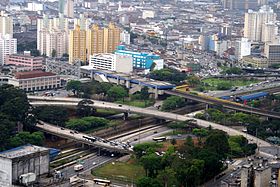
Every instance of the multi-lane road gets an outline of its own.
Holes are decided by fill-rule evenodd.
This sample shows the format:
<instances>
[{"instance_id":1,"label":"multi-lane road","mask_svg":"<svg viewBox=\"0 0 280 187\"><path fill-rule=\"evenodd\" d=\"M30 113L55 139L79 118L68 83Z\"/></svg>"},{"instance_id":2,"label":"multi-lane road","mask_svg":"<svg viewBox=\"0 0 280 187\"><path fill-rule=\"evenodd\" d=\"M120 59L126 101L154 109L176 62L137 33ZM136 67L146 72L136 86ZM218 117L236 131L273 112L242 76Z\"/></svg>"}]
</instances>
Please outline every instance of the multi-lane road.
<instances>
[{"instance_id":1,"label":"multi-lane road","mask_svg":"<svg viewBox=\"0 0 280 187\"><path fill-rule=\"evenodd\" d=\"M165 112L154 110L143 108L133 107L135 106L122 105L114 103L91 100L95 103L90 105L92 107L108 109L131 113L136 113L141 114L146 116L150 116L162 119L173 121L180 121L195 120L197 121L197 125L206 128L210 126L212 126L212 128L222 130L226 132L230 135L242 135L247 138L250 142L256 143L261 147L266 146L270 146L271 145L267 142L255 137L239 131L226 126L225 126L207 121L198 119L191 117L186 116L172 113L168 112ZM30 101L31 99L31 104L35 106L47 105L60 106L68 106L73 107L77 105L79 101L83 100L82 99L72 98L60 98L40 97L33 97L29 97Z\"/></svg>"}]
</instances>

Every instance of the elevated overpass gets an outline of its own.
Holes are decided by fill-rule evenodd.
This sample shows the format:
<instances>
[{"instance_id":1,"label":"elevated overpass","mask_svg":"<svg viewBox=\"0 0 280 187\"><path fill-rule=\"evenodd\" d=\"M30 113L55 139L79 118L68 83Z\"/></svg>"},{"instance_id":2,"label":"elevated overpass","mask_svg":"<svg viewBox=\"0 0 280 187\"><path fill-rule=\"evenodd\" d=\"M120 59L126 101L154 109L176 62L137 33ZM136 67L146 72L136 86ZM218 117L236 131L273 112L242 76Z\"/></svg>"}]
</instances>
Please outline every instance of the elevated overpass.
<instances>
[{"instance_id":1,"label":"elevated overpass","mask_svg":"<svg viewBox=\"0 0 280 187\"><path fill-rule=\"evenodd\" d=\"M61 127L52 125L44 122L40 121L36 126L37 129L44 132L63 138L70 139L80 143L96 147L104 149L118 152L123 153L128 153L133 152L129 150L119 146L112 146L109 142L105 143L103 141L99 140L97 140L94 142L89 141L82 137L84 136L88 136L87 134L81 133L69 133L74 131L66 128L61 129Z\"/></svg>"},{"instance_id":2,"label":"elevated overpass","mask_svg":"<svg viewBox=\"0 0 280 187\"><path fill-rule=\"evenodd\" d=\"M96 108L100 108L114 110L124 112L135 113L147 116L151 116L159 119L163 119L173 121L179 121L196 120L198 126L206 128L210 126L215 129L221 130L226 132L230 135L241 135L247 138L249 142L256 143L261 147L271 146L271 144L265 141L245 133L236 130L229 127L214 123L186 116L172 113L168 112L164 112L145 108L140 108L126 105L122 105L114 103L92 100L95 104L88 105ZM32 96L28 96L31 105L36 106L42 106L46 105L53 106L58 106L73 107L77 106L79 102L84 99L70 98L58 98L46 97Z\"/></svg>"},{"instance_id":3,"label":"elevated overpass","mask_svg":"<svg viewBox=\"0 0 280 187\"><path fill-rule=\"evenodd\" d=\"M212 97L206 96L196 95L188 93L178 91L174 90L168 90L164 92L167 94L181 97L195 101L205 103L212 105L219 105L224 107L230 109L243 112L254 114L262 116L269 117L277 119L280 119L280 113L276 112L263 110L252 107L251 107L237 103L231 102L224 100Z\"/></svg>"}]
</instances>

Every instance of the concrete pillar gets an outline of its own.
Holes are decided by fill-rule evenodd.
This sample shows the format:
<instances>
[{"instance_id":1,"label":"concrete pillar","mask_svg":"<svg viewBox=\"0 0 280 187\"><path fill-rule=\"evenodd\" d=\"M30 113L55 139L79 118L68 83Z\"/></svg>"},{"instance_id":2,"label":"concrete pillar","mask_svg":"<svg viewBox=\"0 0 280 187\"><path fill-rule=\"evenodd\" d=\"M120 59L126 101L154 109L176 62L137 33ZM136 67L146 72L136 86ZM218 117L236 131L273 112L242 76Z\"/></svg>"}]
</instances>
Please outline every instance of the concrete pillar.
<instances>
[{"instance_id":1,"label":"concrete pillar","mask_svg":"<svg viewBox=\"0 0 280 187\"><path fill-rule=\"evenodd\" d=\"M206 104L206 110L210 109L209 108L209 104Z\"/></svg>"},{"instance_id":2,"label":"concrete pillar","mask_svg":"<svg viewBox=\"0 0 280 187\"><path fill-rule=\"evenodd\" d=\"M130 89L130 81L128 80L127 79L125 83L126 87L126 88Z\"/></svg>"},{"instance_id":3,"label":"concrete pillar","mask_svg":"<svg viewBox=\"0 0 280 187\"><path fill-rule=\"evenodd\" d=\"M119 85L120 84L120 80L118 75L117 80L117 85Z\"/></svg>"},{"instance_id":4,"label":"concrete pillar","mask_svg":"<svg viewBox=\"0 0 280 187\"><path fill-rule=\"evenodd\" d=\"M157 99L158 99L158 91L157 86L154 91L154 98Z\"/></svg>"},{"instance_id":5,"label":"concrete pillar","mask_svg":"<svg viewBox=\"0 0 280 187\"><path fill-rule=\"evenodd\" d=\"M128 116L128 112L124 112L123 119L123 120L127 120Z\"/></svg>"}]
</instances>

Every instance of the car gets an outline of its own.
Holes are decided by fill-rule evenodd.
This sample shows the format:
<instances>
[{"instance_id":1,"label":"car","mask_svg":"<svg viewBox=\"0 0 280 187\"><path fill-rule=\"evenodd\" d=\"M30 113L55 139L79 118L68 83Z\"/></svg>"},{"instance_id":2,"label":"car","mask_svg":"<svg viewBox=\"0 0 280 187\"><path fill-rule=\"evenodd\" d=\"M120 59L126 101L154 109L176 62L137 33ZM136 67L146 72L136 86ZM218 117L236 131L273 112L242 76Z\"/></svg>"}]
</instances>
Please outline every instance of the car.
<instances>
[{"instance_id":1,"label":"car","mask_svg":"<svg viewBox=\"0 0 280 187\"><path fill-rule=\"evenodd\" d=\"M61 127L61 130L65 130L65 128Z\"/></svg>"},{"instance_id":2,"label":"car","mask_svg":"<svg viewBox=\"0 0 280 187\"><path fill-rule=\"evenodd\" d=\"M120 104L117 106L122 107L122 105Z\"/></svg>"},{"instance_id":3,"label":"car","mask_svg":"<svg viewBox=\"0 0 280 187\"><path fill-rule=\"evenodd\" d=\"M154 131L154 134L159 133L156 131Z\"/></svg>"},{"instance_id":4,"label":"car","mask_svg":"<svg viewBox=\"0 0 280 187\"><path fill-rule=\"evenodd\" d=\"M72 131L69 132L72 134L74 134L74 132Z\"/></svg>"},{"instance_id":5,"label":"car","mask_svg":"<svg viewBox=\"0 0 280 187\"><path fill-rule=\"evenodd\" d=\"M78 134L79 132L75 130L74 133Z\"/></svg>"},{"instance_id":6,"label":"car","mask_svg":"<svg viewBox=\"0 0 280 187\"><path fill-rule=\"evenodd\" d=\"M93 162L92 165L96 165L96 162Z\"/></svg>"},{"instance_id":7,"label":"car","mask_svg":"<svg viewBox=\"0 0 280 187\"><path fill-rule=\"evenodd\" d=\"M178 137L181 137L183 135L181 134L177 134Z\"/></svg>"},{"instance_id":8,"label":"car","mask_svg":"<svg viewBox=\"0 0 280 187\"><path fill-rule=\"evenodd\" d=\"M135 138L134 137L134 141L137 141L139 139Z\"/></svg>"}]
</instances>

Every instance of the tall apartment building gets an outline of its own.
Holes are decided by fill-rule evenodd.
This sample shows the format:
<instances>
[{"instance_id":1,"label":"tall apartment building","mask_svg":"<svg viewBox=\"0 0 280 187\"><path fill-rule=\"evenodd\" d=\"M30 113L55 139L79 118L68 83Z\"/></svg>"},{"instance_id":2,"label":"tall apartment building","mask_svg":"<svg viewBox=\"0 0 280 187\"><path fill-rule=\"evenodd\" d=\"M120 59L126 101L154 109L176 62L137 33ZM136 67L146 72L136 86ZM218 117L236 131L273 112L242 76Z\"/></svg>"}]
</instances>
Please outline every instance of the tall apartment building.
<instances>
[{"instance_id":1,"label":"tall apartment building","mask_svg":"<svg viewBox=\"0 0 280 187\"><path fill-rule=\"evenodd\" d=\"M64 14L65 2L65 0L59 0L58 4L59 2L58 6L59 4L58 10L59 8L59 13L62 14Z\"/></svg>"},{"instance_id":2,"label":"tall apartment building","mask_svg":"<svg viewBox=\"0 0 280 187\"><path fill-rule=\"evenodd\" d=\"M101 53L113 53L117 48L117 47L120 43L120 29L113 24L111 22L108 27L109 28L100 28L99 26L95 25L94 24L88 32L88 55L91 55Z\"/></svg>"},{"instance_id":3,"label":"tall apartment building","mask_svg":"<svg viewBox=\"0 0 280 187\"><path fill-rule=\"evenodd\" d=\"M68 17L73 18L74 16L74 1L72 0L64 0L66 1L64 9L64 15Z\"/></svg>"},{"instance_id":4,"label":"tall apartment building","mask_svg":"<svg viewBox=\"0 0 280 187\"><path fill-rule=\"evenodd\" d=\"M266 6L262 6L258 12L250 10L245 14L244 33L244 37L247 38L252 41L262 41L264 40L263 35L264 29L264 25L267 23L275 23L276 19L276 15L273 10L270 7Z\"/></svg>"},{"instance_id":5,"label":"tall apartment building","mask_svg":"<svg viewBox=\"0 0 280 187\"><path fill-rule=\"evenodd\" d=\"M8 34L13 35L13 21L12 17L10 17L3 12L5 11L1 11L0 16L0 32L3 36L4 35Z\"/></svg>"},{"instance_id":6,"label":"tall apartment building","mask_svg":"<svg viewBox=\"0 0 280 187\"><path fill-rule=\"evenodd\" d=\"M39 50L41 54L44 54L48 56L52 56L52 51L55 50L56 52L56 57L61 57L64 53L68 53L68 20L69 19L65 18L61 13L58 18L49 19L48 16L44 15L42 19L38 19L37 22L37 49Z\"/></svg>"},{"instance_id":7,"label":"tall apartment building","mask_svg":"<svg viewBox=\"0 0 280 187\"><path fill-rule=\"evenodd\" d=\"M101 53L105 53L104 44L104 30L97 25L93 25L89 31L88 32L88 51L89 55L97 54Z\"/></svg>"},{"instance_id":8,"label":"tall apartment building","mask_svg":"<svg viewBox=\"0 0 280 187\"><path fill-rule=\"evenodd\" d=\"M121 32L120 36L120 40L123 44L130 45L130 33L127 31L125 30Z\"/></svg>"},{"instance_id":9,"label":"tall apartment building","mask_svg":"<svg viewBox=\"0 0 280 187\"><path fill-rule=\"evenodd\" d=\"M0 63L2 66L5 62L7 56L12 54L16 54L17 52L17 39L11 37L13 36L9 34L4 35L0 34Z\"/></svg>"},{"instance_id":10,"label":"tall apartment building","mask_svg":"<svg viewBox=\"0 0 280 187\"><path fill-rule=\"evenodd\" d=\"M83 30L88 30L90 25L90 20L86 18L85 18L84 14L80 14L79 17L80 18L75 18L74 21L74 25L79 25L82 31Z\"/></svg>"},{"instance_id":11,"label":"tall apartment building","mask_svg":"<svg viewBox=\"0 0 280 187\"><path fill-rule=\"evenodd\" d=\"M72 63L76 61L79 61L86 62L87 58L87 55L86 50L87 52L86 45L87 47L86 42L87 41L86 34L86 30L82 30L81 31L80 26L76 25L75 29L70 31L69 42L69 62Z\"/></svg>"},{"instance_id":12,"label":"tall apartment building","mask_svg":"<svg viewBox=\"0 0 280 187\"><path fill-rule=\"evenodd\" d=\"M117 48L117 47L120 43L120 29L113 24L111 22L108 27L109 28L104 28L104 42L105 52L109 53L113 53Z\"/></svg>"},{"instance_id":13,"label":"tall apartment building","mask_svg":"<svg viewBox=\"0 0 280 187\"><path fill-rule=\"evenodd\" d=\"M270 23L266 23L263 25L262 40L264 42L274 42L276 39L276 37L278 33L278 27L275 23L269 22Z\"/></svg>"}]
</instances>

